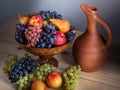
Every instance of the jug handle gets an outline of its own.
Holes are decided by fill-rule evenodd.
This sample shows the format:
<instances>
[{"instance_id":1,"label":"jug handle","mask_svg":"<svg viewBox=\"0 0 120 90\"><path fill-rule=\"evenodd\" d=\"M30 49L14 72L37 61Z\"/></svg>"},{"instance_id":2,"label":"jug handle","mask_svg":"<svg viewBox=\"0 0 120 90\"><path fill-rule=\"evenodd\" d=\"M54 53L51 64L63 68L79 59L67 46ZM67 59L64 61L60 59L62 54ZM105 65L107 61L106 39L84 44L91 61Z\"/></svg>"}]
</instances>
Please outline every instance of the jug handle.
<instances>
[{"instance_id":1,"label":"jug handle","mask_svg":"<svg viewBox=\"0 0 120 90\"><path fill-rule=\"evenodd\" d=\"M111 32L109 27L106 23L105 21L104 21L100 18L98 18L97 21L100 25L101 24L104 29L106 34L106 40L107 38L106 42L107 40L106 45L108 47L109 47L111 43L112 37Z\"/></svg>"}]
</instances>

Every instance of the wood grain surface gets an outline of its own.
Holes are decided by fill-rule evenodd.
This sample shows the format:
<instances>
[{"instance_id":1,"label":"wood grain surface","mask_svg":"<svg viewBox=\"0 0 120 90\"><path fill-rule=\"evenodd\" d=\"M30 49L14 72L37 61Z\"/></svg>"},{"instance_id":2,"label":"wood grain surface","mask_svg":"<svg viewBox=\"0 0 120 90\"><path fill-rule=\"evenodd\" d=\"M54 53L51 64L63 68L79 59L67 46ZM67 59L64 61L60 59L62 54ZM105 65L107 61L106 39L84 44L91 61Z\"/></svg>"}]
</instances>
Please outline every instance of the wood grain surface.
<instances>
[{"instance_id":1,"label":"wood grain surface","mask_svg":"<svg viewBox=\"0 0 120 90\"><path fill-rule=\"evenodd\" d=\"M89 73L81 72L79 80L79 84L77 86L75 90L120 90L120 43L120 39L114 39L110 48L109 55L108 59L104 66L99 70L95 72L91 73ZM3 66L5 63L5 61L9 60L12 55L16 54L20 56L21 56L26 52L23 50L18 50L18 43L15 41L14 36L15 30L15 26L17 22L17 20L11 20L0 26L0 90L15 90L15 86L12 84L10 82L7 77L3 72L2 70ZM58 70L59 72L63 72L67 67L71 65L75 65L75 63L72 56L71 51L71 47L70 49L62 53L58 54L54 56L59 61L59 65ZM77 36L81 34L81 32L77 32ZM55 90L49 88L46 90ZM60 89L56 89L58 90L62 90L61 87Z\"/></svg>"}]
</instances>

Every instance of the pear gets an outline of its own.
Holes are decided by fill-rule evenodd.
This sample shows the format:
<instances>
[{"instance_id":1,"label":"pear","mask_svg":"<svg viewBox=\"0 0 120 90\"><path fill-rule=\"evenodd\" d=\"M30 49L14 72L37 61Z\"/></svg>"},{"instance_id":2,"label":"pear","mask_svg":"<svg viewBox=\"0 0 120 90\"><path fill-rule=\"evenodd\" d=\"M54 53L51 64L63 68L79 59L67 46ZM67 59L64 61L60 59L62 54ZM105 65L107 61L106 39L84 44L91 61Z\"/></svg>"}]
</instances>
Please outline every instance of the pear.
<instances>
[{"instance_id":1,"label":"pear","mask_svg":"<svg viewBox=\"0 0 120 90\"><path fill-rule=\"evenodd\" d=\"M70 25L69 21L65 20L57 19L50 19L50 22L56 26L57 26L59 30L63 33L67 33L70 29Z\"/></svg>"},{"instance_id":2,"label":"pear","mask_svg":"<svg viewBox=\"0 0 120 90\"><path fill-rule=\"evenodd\" d=\"M76 34L76 30L75 29L70 32L73 32L75 34Z\"/></svg>"},{"instance_id":3,"label":"pear","mask_svg":"<svg viewBox=\"0 0 120 90\"><path fill-rule=\"evenodd\" d=\"M29 19L29 17L21 15L22 14L18 14L18 19L20 23L24 25L28 23Z\"/></svg>"}]
</instances>

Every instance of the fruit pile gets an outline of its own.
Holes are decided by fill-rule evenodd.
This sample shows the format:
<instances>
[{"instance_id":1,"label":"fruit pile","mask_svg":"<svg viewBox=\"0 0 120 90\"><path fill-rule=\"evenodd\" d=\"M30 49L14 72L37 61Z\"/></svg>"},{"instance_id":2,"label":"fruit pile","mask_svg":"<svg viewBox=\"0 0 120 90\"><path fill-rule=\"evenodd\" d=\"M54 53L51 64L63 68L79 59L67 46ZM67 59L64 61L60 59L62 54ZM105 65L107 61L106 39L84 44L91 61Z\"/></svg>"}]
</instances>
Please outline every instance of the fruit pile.
<instances>
[{"instance_id":1,"label":"fruit pile","mask_svg":"<svg viewBox=\"0 0 120 90\"><path fill-rule=\"evenodd\" d=\"M29 88L30 87L32 82L35 80L46 81L46 78L48 74L56 70L56 67L52 66L54 65L45 64L41 65L36 63L35 61L36 60L31 57L27 55L23 57L21 57L21 58L15 55L16 56L14 56L7 62L6 63L3 68L4 74L5 72L8 76L8 77L11 82L11 83L15 83L17 86L18 90L22 90L26 89L25 90Z\"/></svg>"},{"instance_id":2,"label":"fruit pile","mask_svg":"<svg viewBox=\"0 0 120 90\"><path fill-rule=\"evenodd\" d=\"M19 14L18 17L19 22L16 26L16 30L15 37L16 41L27 46L27 47L44 48L50 48L63 45L64 44L68 42L73 40L75 36L76 31L74 26L70 25L70 23L66 20L62 19L62 15L61 14L57 14L57 12L55 11L52 12L48 11L39 11L41 12L34 13L27 15L24 16Z\"/></svg>"},{"instance_id":3,"label":"fruit pile","mask_svg":"<svg viewBox=\"0 0 120 90\"><path fill-rule=\"evenodd\" d=\"M50 88L54 88L54 89L58 88L62 86L64 87L64 90L74 90L77 84L79 76L80 70L80 66L72 66L68 68L61 74L56 71L56 67L52 66L54 65L46 64L40 64L35 62L37 61L28 55L23 56L25 57L19 57L15 55L16 56L14 56L7 62L6 63L3 68L4 73L6 73L10 81L16 85L17 89L18 90L46 90L46 87L49 86Z\"/></svg>"}]
</instances>

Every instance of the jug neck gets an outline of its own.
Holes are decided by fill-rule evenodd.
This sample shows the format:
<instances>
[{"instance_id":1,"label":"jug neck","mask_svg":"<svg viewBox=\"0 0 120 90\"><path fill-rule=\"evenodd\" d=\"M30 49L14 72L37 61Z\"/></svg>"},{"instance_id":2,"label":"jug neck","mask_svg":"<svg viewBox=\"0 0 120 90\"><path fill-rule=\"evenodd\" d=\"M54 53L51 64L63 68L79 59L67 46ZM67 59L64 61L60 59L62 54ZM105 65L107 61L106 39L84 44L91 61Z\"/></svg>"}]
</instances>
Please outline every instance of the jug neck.
<instances>
[{"instance_id":1,"label":"jug neck","mask_svg":"<svg viewBox=\"0 0 120 90\"><path fill-rule=\"evenodd\" d=\"M80 6L83 12L84 12L87 17L87 32L92 33L98 33L96 24L98 23L96 21L98 17L97 15L97 11L98 12L97 8L91 5L87 4L81 4L81 6Z\"/></svg>"},{"instance_id":2,"label":"jug neck","mask_svg":"<svg viewBox=\"0 0 120 90\"><path fill-rule=\"evenodd\" d=\"M94 16L90 15L88 16L87 17L87 31L85 32L94 33L98 33L97 26L96 17L97 19L97 17L93 15Z\"/></svg>"}]
</instances>

